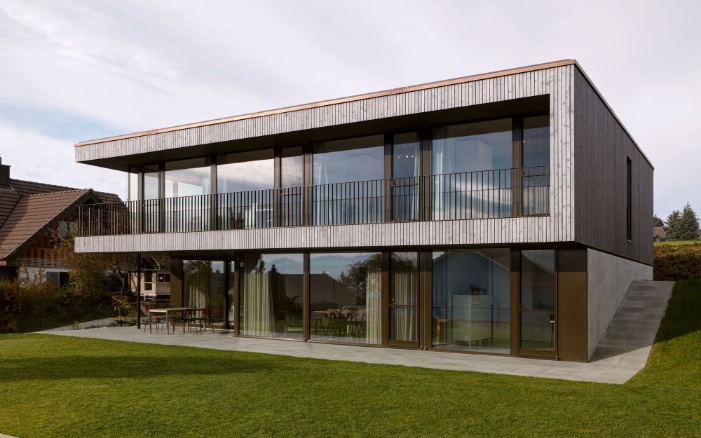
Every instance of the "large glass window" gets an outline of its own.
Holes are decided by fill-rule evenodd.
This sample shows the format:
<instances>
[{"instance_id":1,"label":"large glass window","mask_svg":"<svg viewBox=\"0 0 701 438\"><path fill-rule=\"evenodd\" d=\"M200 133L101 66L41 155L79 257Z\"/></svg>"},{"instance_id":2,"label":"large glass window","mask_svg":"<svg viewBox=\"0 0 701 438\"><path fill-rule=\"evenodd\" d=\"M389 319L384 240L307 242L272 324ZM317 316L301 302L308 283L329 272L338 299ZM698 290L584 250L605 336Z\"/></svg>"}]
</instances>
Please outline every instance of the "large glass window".
<instances>
[{"instance_id":1,"label":"large glass window","mask_svg":"<svg viewBox=\"0 0 701 438\"><path fill-rule=\"evenodd\" d=\"M300 147L288 148L282 150L281 165L281 183L282 187L280 192L281 222L281 226L288 226L301 225L302 221L302 201L304 181L304 159L301 146Z\"/></svg>"},{"instance_id":2,"label":"large glass window","mask_svg":"<svg viewBox=\"0 0 701 438\"><path fill-rule=\"evenodd\" d=\"M184 282L183 280L184 294L184 302L187 307L193 307L197 308L212 307L212 320L214 326L223 327L224 314L225 308L225 274L223 261L199 260L184 260L183 264Z\"/></svg>"},{"instance_id":3,"label":"large glass window","mask_svg":"<svg viewBox=\"0 0 701 438\"><path fill-rule=\"evenodd\" d=\"M523 143L522 154L523 174L522 178L523 208L523 215L530 215L547 214L549 210L549 166L550 162L549 115L523 118Z\"/></svg>"},{"instance_id":4,"label":"large glass window","mask_svg":"<svg viewBox=\"0 0 701 438\"><path fill-rule=\"evenodd\" d=\"M241 334L248 335L303 339L303 254L272 254L246 253L243 258L243 267L240 272L240 295L241 317L240 328Z\"/></svg>"},{"instance_id":5,"label":"large glass window","mask_svg":"<svg viewBox=\"0 0 701 438\"><path fill-rule=\"evenodd\" d=\"M313 199L314 225L322 225L366 223L374 223L383 221L384 197L384 135L373 136L319 143L314 144L313 169Z\"/></svg>"},{"instance_id":6,"label":"large glass window","mask_svg":"<svg viewBox=\"0 0 701 438\"><path fill-rule=\"evenodd\" d=\"M530 350L554 350L555 304L555 250L523 250L521 254L520 316L521 322L521 331L520 348Z\"/></svg>"},{"instance_id":7,"label":"large glass window","mask_svg":"<svg viewBox=\"0 0 701 438\"><path fill-rule=\"evenodd\" d=\"M394 135L392 159L392 198L393 220L400 221L418 220L419 212L419 180L421 159L419 135L415 132Z\"/></svg>"},{"instance_id":8,"label":"large glass window","mask_svg":"<svg viewBox=\"0 0 701 438\"><path fill-rule=\"evenodd\" d=\"M272 150L264 150L223 155L218 157L217 174L217 194L219 225L220 229L259 228L272 227L273 222L274 159Z\"/></svg>"},{"instance_id":9,"label":"large glass window","mask_svg":"<svg viewBox=\"0 0 701 438\"><path fill-rule=\"evenodd\" d=\"M481 250L434 252L432 272L433 292L433 317L432 328L434 348L441 349L483 351L510 353L510 249L483 249Z\"/></svg>"},{"instance_id":10,"label":"large glass window","mask_svg":"<svg viewBox=\"0 0 701 438\"><path fill-rule=\"evenodd\" d=\"M150 165L144 166L143 173L143 191L144 199L142 217L144 232L156 232L160 231L159 222L160 221L159 214L160 209L159 204L160 193L159 186L159 176L160 174L158 165Z\"/></svg>"},{"instance_id":11,"label":"large glass window","mask_svg":"<svg viewBox=\"0 0 701 438\"><path fill-rule=\"evenodd\" d=\"M207 195L211 194L211 167L209 158L192 159L175 161L165 163L164 182L166 199L164 202L166 231L180 232L185 231L201 231L210 229L211 207L211 199Z\"/></svg>"},{"instance_id":12,"label":"large glass window","mask_svg":"<svg viewBox=\"0 0 701 438\"><path fill-rule=\"evenodd\" d=\"M335 254L310 254L310 339L315 340L326 340L338 342L381 344L381 253L339 253Z\"/></svg>"},{"instance_id":13,"label":"large glass window","mask_svg":"<svg viewBox=\"0 0 701 438\"><path fill-rule=\"evenodd\" d=\"M432 171L433 177L432 192L434 220L464 219L511 216L512 123L511 118L491 121L448 126L433 129L432 156Z\"/></svg>"}]
</instances>

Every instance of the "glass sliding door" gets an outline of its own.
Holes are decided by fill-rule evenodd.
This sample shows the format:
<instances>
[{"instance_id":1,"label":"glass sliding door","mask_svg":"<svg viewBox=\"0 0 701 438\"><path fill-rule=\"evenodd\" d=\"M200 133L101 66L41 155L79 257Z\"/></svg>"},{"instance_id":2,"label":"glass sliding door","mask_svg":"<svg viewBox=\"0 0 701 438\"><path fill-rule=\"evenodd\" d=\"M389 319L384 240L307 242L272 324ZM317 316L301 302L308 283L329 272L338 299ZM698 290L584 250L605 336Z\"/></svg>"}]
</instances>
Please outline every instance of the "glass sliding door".
<instances>
[{"instance_id":1,"label":"glass sliding door","mask_svg":"<svg viewBox=\"0 0 701 438\"><path fill-rule=\"evenodd\" d=\"M280 214L280 220L281 226L297 226L302 224L302 203L304 180L304 158L301 147L282 149L281 167Z\"/></svg>"},{"instance_id":2,"label":"glass sliding door","mask_svg":"<svg viewBox=\"0 0 701 438\"><path fill-rule=\"evenodd\" d=\"M433 348L454 350L483 351L510 354L510 249L483 249L476 250L434 252L432 272L433 292L433 319L432 324Z\"/></svg>"},{"instance_id":3,"label":"glass sliding door","mask_svg":"<svg viewBox=\"0 0 701 438\"><path fill-rule=\"evenodd\" d=\"M396 221L411 221L419 219L419 183L421 156L419 136L417 132L394 134L392 158L392 219Z\"/></svg>"},{"instance_id":4,"label":"glass sliding door","mask_svg":"<svg viewBox=\"0 0 701 438\"><path fill-rule=\"evenodd\" d=\"M160 201L159 176L160 174L158 165L149 165L143 167L143 207L142 216L144 233L160 232L160 209L159 205Z\"/></svg>"},{"instance_id":5,"label":"glass sliding door","mask_svg":"<svg viewBox=\"0 0 701 438\"><path fill-rule=\"evenodd\" d=\"M303 339L303 254L273 254L247 253L242 257L243 265L239 273L240 300L241 312L240 331L242 335L299 339Z\"/></svg>"},{"instance_id":6,"label":"glass sliding door","mask_svg":"<svg viewBox=\"0 0 701 438\"><path fill-rule=\"evenodd\" d=\"M228 305L227 315L228 329L234 330L236 326L236 322L238 317L239 312L237 312L236 287L235 276L237 269L236 265L237 263L237 259L232 259L227 265L229 270L228 274L227 307Z\"/></svg>"},{"instance_id":7,"label":"glass sliding door","mask_svg":"<svg viewBox=\"0 0 701 438\"><path fill-rule=\"evenodd\" d=\"M175 161L165 163L164 181L165 195L164 205L165 215L165 232L173 232L206 231L210 229L211 221L211 200L209 196L211 192L211 167L209 158L192 159Z\"/></svg>"},{"instance_id":8,"label":"glass sliding door","mask_svg":"<svg viewBox=\"0 0 701 438\"><path fill-rule=\"evenodd\" d=\"M314 225L324 225L378 223L384 220L384 135L376 135L314 144L313 167L313 187L312 202Z\"/></svg>"},{"instance_id":9,"label":"glass sliding door","mask_svg":"<svg viewBox=\"0 0 701 438\"><path fill-rule=\"evenodd\" d=\"M433 129L432 151L432 200L433 220L471 219L476 218L507 217L511 215L511 201L512 133L512 119L497 120L439 127Z\"/></svg>"},{"instance_id":10,"label":"glass sliding door","mask_svg":"<svg viewBox=\"0 0 701 438\"><path fill-rule=\"evenodd\" d=\"M390 256L389 326L389 342L407 343L418 345L418 305L419 301L418 280L418 253L404 253L394 252Z\"/></svg>"},{"instance_id":11,"label":"glass sliding door","mask_svg":"<svg viewBox=\"0 0 701 438\"><path fill-rule=\"evenodd\" d=\"M225 296L225 274L224 261L200 260L183 260L183 270L184 306L189 307L201 308L208 307L212 307L212 321L215 327L219 328L223 328L226 297Z\"/></svg>"},{"instance_id":12,"label":"glass sliding door","mask_svg":"<svg viewBox=\"0 0 701 438\"><path fill-rule=\"evenodd\" d=\"M523 216L549 214L549 166L550 162L549 115L523 118L523 137L522 160L523 171L522 176L522 212Z\"/></svg>"},{"instance_id":13,"label":"glass sliding door","mask_svg":"<svg viewBox=\"0 0 701 438\"><path fill-rule=\"evenodd\" d=\"M320 254L310 254L310 339L365 344L380 344L382 339L382 315L381 292L382 284L381 253L350 253Z\"/></svg>"},{"instance_id":14,"label":"glass sliding door","mask_svg":"<svg viewBox=\"0 0 701 438\"><path fill-rule=\"evenodd\" d=\"M274 161L272 148L267 150L236 153L219 156L217 168L217 206L219 225L220 229L268 228L273 226Z\"/></svg>"},{"instance_id":15,"label":"glass sliding door","mask_svg":"<svg viewBox=\"0 0 701 438\"><path fill-rule=\"evenodd\" d=\"M555 347L556 298L555 261L555 250L523 250L521 254L520 264L521 268L520 301L520 337L519 344L520 350L554 351Z\"/></svg>"}]
</instances>

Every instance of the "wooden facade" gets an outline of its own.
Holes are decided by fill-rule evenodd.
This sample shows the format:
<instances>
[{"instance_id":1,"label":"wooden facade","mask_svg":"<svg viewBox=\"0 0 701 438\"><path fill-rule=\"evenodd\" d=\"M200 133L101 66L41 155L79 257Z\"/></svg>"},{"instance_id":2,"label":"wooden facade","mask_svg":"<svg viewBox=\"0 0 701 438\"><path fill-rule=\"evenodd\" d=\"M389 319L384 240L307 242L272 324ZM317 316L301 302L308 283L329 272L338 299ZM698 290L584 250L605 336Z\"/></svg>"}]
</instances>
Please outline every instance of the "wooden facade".
<instances>
[{"instance_id":1,"label":"wooden facade","mask_svg":"<svg viewBox=\"0 0 701 438\"><path fill-rule=\"evenodd\" d=\"M324 128L346 127L354 132L367 133L405 120L409 116L439 114L461 108L484 108L494 104L541 96L548 98L551 132L550 216L540 218L511 218L401 224L352 225L338 228L318 227L291 230L283 228L182 235L92 237L79 239L78 250L88 252L177 251L213 249L262 249L362 247L428 244L461 245L537 242L575 242L646 264L652 264L652 247L648 244L652 207L652 167L574 60L418 86L185 126L76 144L76 161L127 170L126 163L149 163L157 160L200 156L207 154L285 145L286 134L296 133L314 142L334 133ZM633 243L625 240L625 157L633 161Z\"/></svg>"},{"instance_id":2,"label":"wooden facade","mask_svg":"<svg viewBox=\"0 0 701 438\"><path fill-rule=\"evenodd\" d=\"M264 228L144 233L124 227L106 235L88 235L76 239L76 252L158 254L171 256L171 304L182 305L185 301L183 260L218 259L226 264L226 282L234 291L226 305L239 310L239 261L247 252L298 253L304 256L304 333L309 334L310 255L327 252L383 252L382 297L386 310L389 290L387 263L392 251L415 251L419 260L419 333L414 347L432 349L433 306L432 251L501 249L510 251L510 354L588 361L599 338L599 325L607 325L631 281L651 278L652 248L653 167L575 61L570 60L352 97L212 121L79 143L75 147L76 161L131 172L134 166L156 165L161 173L159 197L163 197L163 163L188 158L205 158L214 164L219 154L275 148L275 190L280 190L280 158L285 147L302 147L304 187L312 186L313 143L380 134L385 135L384 199L390 199L392 134L410 131L430 133L432 127L505 118L512 118L513 167L524 166L521 156L525 117L549 115L549 174L547 211L530 216L521 213L520 177L514 178L511 217L433 220L423 213L414 221L312 226L310 219L288 227L276 216ZM522 308L521 255L534 250L553 253L554 303ZM520 348L522 312L545 313L549 342L557 346L543 354ZM598 262L611 256L629 275L620 274L621 283L599 292L598 277L613 271L602 268ZM430 176L432 137L421 134L421 177ZM426 189L420 192L424 209L430 204L430 193ZM227 313L222 320L239 335L238 322L230 321ZM385 218L391 218L391 202L384 202ZM161 212L156 230L164 232L163 217ZM390 346L385 323L382 345ZM306 197L303 211L311 210L310 197ZM280 212L278 199L272 210ZM144 207L132 207L137 214Z\"/></svg>"},{"instance_id":3,"label":"wooden facade","mask_svg":"<svg viewBox=\"0 0 701 438\"><path fill-rule=\"evenodd\" d=\"M652 265L653 257L652 237L653 199L653 167L582 71L576 69L574 77L574 105L575 117L574 124L575 200L575 241L596 249L645 264ZM628 240L626 234L627 223L626 204L626 168L627 158L632 162L632 239Z\"/></svg>"}]
</instances>

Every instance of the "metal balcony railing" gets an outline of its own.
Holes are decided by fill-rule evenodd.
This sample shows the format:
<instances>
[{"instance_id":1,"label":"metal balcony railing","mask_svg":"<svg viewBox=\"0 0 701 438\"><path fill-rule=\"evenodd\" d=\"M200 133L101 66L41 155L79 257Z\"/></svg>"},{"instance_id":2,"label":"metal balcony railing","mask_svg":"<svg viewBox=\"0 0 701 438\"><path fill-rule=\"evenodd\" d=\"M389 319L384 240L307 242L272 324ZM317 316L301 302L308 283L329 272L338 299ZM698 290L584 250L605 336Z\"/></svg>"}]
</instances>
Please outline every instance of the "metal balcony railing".
<instances>
[{"instance_id":1,"label":"metal balcony railing","mask_svg":"<svg viewBox=\"0 0 701 438\"><path fill-rule=\"evenodd\" d=\"M93 236L173 232L195 232L199 231L330 225L368 224L372 223L497 218L545 215L549 214L549 197L550 175L548 166L491 170L380 180L363 181L173 198L154 199L116 203L84 205L79 208L79 236Z\"/></svg>"}]
</instances>

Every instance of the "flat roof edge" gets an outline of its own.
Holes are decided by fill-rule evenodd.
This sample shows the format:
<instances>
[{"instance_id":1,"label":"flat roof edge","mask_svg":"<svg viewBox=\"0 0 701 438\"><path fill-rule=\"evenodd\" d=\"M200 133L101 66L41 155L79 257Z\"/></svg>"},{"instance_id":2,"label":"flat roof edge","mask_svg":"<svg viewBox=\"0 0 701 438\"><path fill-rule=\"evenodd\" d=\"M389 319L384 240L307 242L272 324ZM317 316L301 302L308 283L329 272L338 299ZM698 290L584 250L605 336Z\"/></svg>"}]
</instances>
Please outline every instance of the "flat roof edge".
<instances>
[{"instance_id":1,"label":"flat roof edge","mask_svg":"<svg viewBox=\"0 0 701 438\"><path fill-rule=\"evenodd\" d=\"M372 98L417 91L427 89L453 85L504 76L570 65L578 65L575 59L557 61L485 73L409 86L333 99L263 111L200 122L193 123L128 134L119 135L75 143L75 147L85 146L113 141L146 136L192 128L207 126L252 118L297 111ZM580 66L579 70L583 72Z\"/></svg>"}]
</instances>

